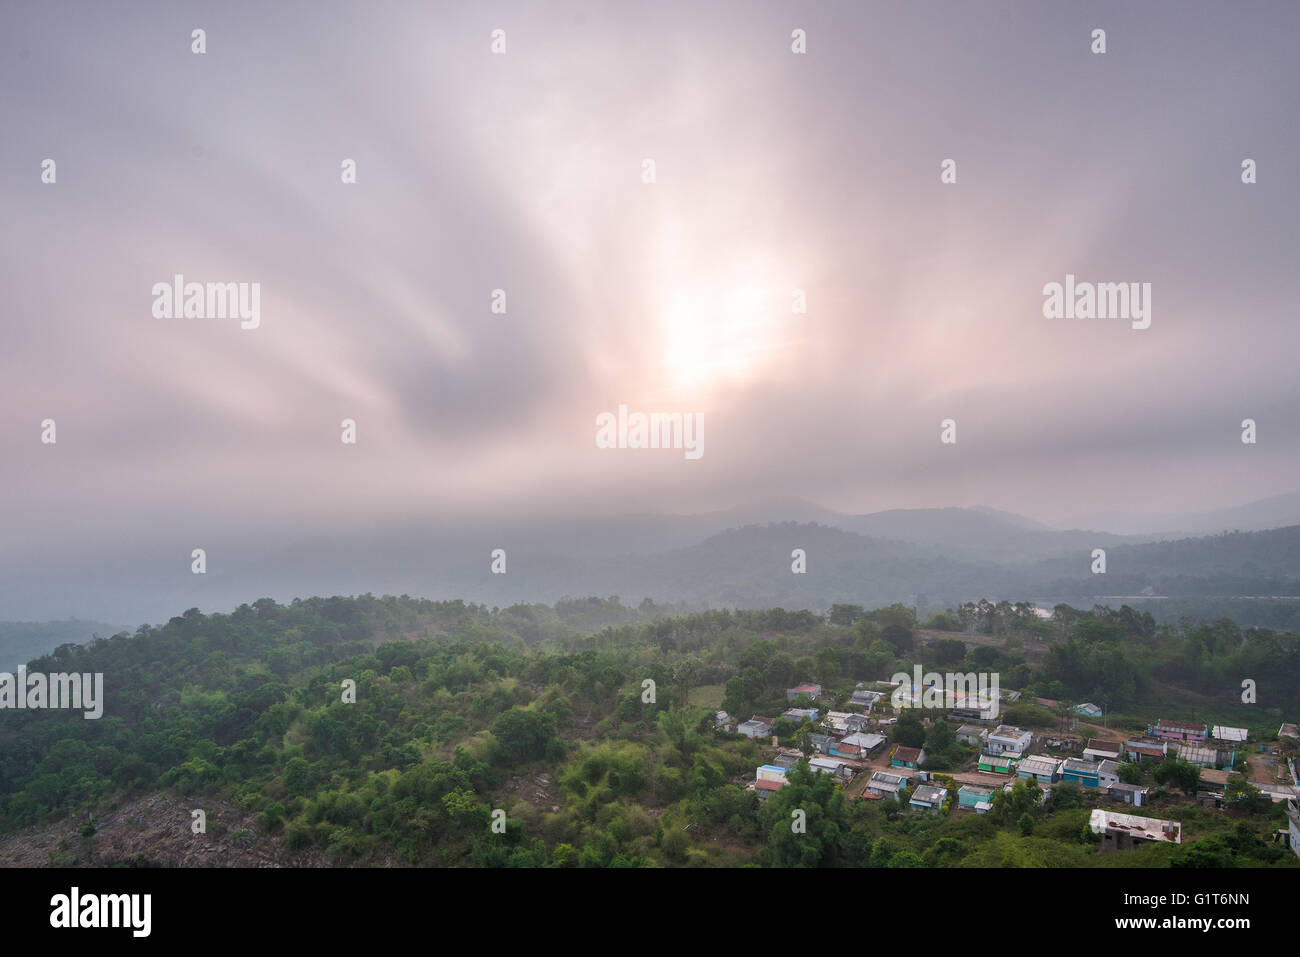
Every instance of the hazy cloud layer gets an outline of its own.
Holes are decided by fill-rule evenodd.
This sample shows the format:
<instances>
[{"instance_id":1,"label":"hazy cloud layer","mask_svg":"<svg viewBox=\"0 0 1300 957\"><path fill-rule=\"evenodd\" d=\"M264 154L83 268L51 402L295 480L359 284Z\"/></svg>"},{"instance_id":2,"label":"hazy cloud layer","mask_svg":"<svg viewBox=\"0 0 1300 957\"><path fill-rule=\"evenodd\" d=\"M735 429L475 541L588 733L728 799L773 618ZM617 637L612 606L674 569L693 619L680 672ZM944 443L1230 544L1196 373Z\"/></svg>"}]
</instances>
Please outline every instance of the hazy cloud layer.
<instances>
[{"instance_id":1,"label":"hazy cloud layer","mask_svg":"<svg viewBox=\"0 0 1300 957\"><path fill-rule=\"evenodd\" d=\"M182 552L210 532L289 541L321 529L418 518L701 510L796 496L847 511L981 503L1064 524L1095 513L1211 509L1296 488L1297 189L1300 13L1292 3L1131 5L775 3L547 3L11 5L0 11L0 164L5 211L0 274L5 296L0 524L8 557L174 540ZM1151 282L1153 323L1140 332L1122 320L1045 320L1041 287L1070 273L1083 280ZM179 273L192 280L261 282L261 328L244 331L232 320L154 319L150 287ZM618 407L704 414L705 454L597 450L594 417ZM57 419L58 445L39 444L39 422ZM938 443L943 418L958 420L957 446ZM358 421L358 445L339 443L341 419ZM1109 53L1089 53L1089 32L1107 29ZM1259 421L1258 445L1239 442L1244 417ZM958 184L940 185L939 163L957 159ZM1259 183L1240 184L1242 158L1258 161ZM807 290L808 315L790 313L791 289ZM496 287L508 290L508 315L488 312ZM38 179L44 157L58 161L57 186ZM807 30L808 54L790 53L792 28ZM192 28L207 29L207 54L190 53ZM507 30L507 54L488 52L493 28ZM358 183L340 183L342 158L358 161ZM655 159L658 183L641 183L642 159Z\"/></svg>"}]
</instances>

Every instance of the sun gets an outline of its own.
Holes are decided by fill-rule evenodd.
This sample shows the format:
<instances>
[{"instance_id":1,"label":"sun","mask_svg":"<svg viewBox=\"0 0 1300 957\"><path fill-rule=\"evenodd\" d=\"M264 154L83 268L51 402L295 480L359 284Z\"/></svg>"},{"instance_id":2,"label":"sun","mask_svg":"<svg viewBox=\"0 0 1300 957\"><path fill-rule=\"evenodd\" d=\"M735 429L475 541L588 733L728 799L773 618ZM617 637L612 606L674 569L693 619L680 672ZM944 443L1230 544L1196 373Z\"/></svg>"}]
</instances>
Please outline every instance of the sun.
<instances>
[{"instance_id":1,"label":"sun","mask_svg":"<svg viewBox=\"0 0 1300 957\"><path fill-rule=\"evenodd\" d=\"M775 351L777 330L775 304L770 290L758 283L731 287L711 286L677 289L668 297L661 318L662 367L667 383L676 390L696 390L743 382L755 374Z\"/></svg>"}]
</instances>

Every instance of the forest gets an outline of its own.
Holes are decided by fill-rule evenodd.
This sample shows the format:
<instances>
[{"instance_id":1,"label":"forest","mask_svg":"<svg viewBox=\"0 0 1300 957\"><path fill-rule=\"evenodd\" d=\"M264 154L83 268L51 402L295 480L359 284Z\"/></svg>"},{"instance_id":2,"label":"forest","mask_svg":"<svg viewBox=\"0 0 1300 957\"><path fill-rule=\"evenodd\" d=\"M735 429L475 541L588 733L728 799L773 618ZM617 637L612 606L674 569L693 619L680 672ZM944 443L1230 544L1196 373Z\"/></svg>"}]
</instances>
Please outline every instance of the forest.
<instances>
[{"instance_id":1,"label":"forest","mask_svg":"<svg viewBox=\"0 0 1300 957\"><path fill-rule=\"evenodd\" d=\"M1140 730L1160 716L1244 725L1256 736L1275 736L1279 722L1300 716L1300 637L1216 621L1162 625L1131 608L1057 609L1043 620L1026 604L969 603L919 621L911 608L835 605L827 615L780 609L691 613L597 598L505 607L367 595L245 604L228 615L188 611L165 624L58 649L28 664L31 671L104 673L104 717L49 711L0 712L0 834L71 817L92 842L96 815L135 795L166 792L194 803L217 797L254 813L267 839L290 851L314 847L337 865L582 867L705 866L1295 866L1300 860L1267 839L1285 820L1279 807L1244 799L1225 813L1199 808L1172 771L1155 776L1156 798L1184 822L1185 844L1099 856L1086 824L1094 798L1072 785L1057 785L1045 804L1025 782L996 797L990 814L916 814L889 802L853 801L839 783L796 764L785 788L763 801L748 785L764 760L762 743L715 729L714 713L780 715L791 684L816 680L832 706L858 687L913 667L1000 672L1002 689L1022 692L1004 719L1030 728L1056 728L1061 715L1034 698L1103 704L1109 727ZM926 740L937 773L964 757L947 723L910 714L891 731L895 740ZM1256 682L1258 704L1242 703L1242 680ZM806 813L806 832L791 832L794 809Z\"/></svg>"}]
</instances>

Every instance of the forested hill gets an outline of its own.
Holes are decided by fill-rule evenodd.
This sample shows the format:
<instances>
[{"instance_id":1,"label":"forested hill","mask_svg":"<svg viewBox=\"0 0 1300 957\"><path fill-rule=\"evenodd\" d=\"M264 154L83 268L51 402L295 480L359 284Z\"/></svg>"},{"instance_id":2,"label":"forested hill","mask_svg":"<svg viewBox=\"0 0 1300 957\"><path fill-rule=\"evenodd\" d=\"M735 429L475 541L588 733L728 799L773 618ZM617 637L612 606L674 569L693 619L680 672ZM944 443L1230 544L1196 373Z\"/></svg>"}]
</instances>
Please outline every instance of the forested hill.
<instances>
[{"instance_id":1,"label":"forested hill","mask_svg":"<svg viewBox=\"0 0 1300 957\"><path fill-rule=\"evenodd\" d=\"M225 615L190 611L161 626L60 649L31 663L33 671L103 673L103 717L87 721L79 711L0 710L0 831L11 833L67 820L43 863L166 863L160 842L135 849L119 831L99 845L96 826L158 806L189 842L188 820L176 808L233 808L253 821L270 854L311 854L334 864L400 862L425 865L630 866L743 863L888 865L1115 864L1088 844L1084 799L1066 786L1043 807L1021 794L977 820L943 815L919 827L869 801L850 802L829 777L792 773L792 786L762 804L747 786L764 757L757 742L713 730L712 711L720 706L736 715L781 714L792 682L819 680L832 703L844 703L858 680L883 677L914 664L1001 672L1002 686L1052 698L1106 701L1111 728L1141 728L1158 714L1246 725L1262 735L1299 710L1300 638L1220 624L1166 628L1131 610L1079 612L1067 608L1051 623L1004 604L957 609L982 641L927 637L908 608L838 608L828 620L807 611L718 611L663 617L664 609L599 600L504 608L367 596L277 603L264 599ZM1265 842L1274 824L1266 807L1226 839L1215 820L1201 819L1197 854L1218 863L1284 863ZM1027 704L1008 709L1007 721L1049 728L1057 715ZM1147 864L1177 864L1193 851L1164 847L1143 851ZM809 808L807 840L790 841L789 807ZM1259 681L1259 707L1240 704L1241 677ZM934 760L959 761L961 747L934 741ZM202 838L220 852L238 836L215 831ZM565 620L608 621L592 635ZM507 813L504 834L489 828L495 808ZM163 824L143 820L138 825L155 836Z\"/></svg>"}]
</instances>

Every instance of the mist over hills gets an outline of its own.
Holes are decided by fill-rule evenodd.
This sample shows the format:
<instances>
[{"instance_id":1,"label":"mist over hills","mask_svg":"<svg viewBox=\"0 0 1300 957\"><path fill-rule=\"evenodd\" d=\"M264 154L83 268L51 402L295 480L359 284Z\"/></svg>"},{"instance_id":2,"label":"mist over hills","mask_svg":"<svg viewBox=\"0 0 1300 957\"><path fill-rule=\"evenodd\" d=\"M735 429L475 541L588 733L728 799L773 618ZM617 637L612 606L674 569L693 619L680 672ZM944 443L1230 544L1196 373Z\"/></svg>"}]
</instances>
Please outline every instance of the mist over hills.
<instances>
[{"instance_id":1,"label":"mist over hills","mask_svg":"<svg viewBox=\"0 0 1300 957\"><path fill-rule=\"evenodd\" d=\"M107 637L116 633L124 626L112 625L98 621L69 620L40 622L0 621L0 672L11 672L19 666L45 654L54 648L66 643L83 644L96 636Z\"/></svg>"},{"instance_id":2,"label":"mist over hills","mask_svg":"<svg viewBox=\"0 0 1300 957\"><path fill-rule=\"evenodd\" d=\"M693 515L652 514L515 521L412 522L398 527L330 531L277 544L270 534L253 543L235 537L206 539L207 573L192 575L188 547L145 541L104 554L41 555L5 567L0 582L0 619L82 618L135 623L165 621L189 607L224 611L263 596L283 601L315 595L374 593L473 601L496 606L590 595L703 607L827 609L835 601L877 606L903 600L925 612L980 598L1072 603L1087 607L1105 600L1213 599L1208 609L1238 596L1300 596L1300 526L1166 540L1160 536L1054 529L1025 517L988 508L895 509L863 515L847 515L796 499ZM1286 514L1294 495L1229 510L1242 517ZM1264 615L1257 623L1279 627L1279 618L1255 604L1232 614ZM1091 574L1092 550L1107 550L1107 574ZM506 574L491 574L491 552L506 550ZM807 553L807 573L791 573L793 549Z\"/></svg>"},{"instance_id":3,"label":"mist over hills","mask_svg":"<svg viewBox=\"0 0 1300 957\"><path fill-rule=\"evenodd\" d=\"M1300 524L1300 492L1291 492L1231 507L1197 512L1175 513L1139 513L1111 512L1092 514L1080 522L1087 527L1106 528L1119 533L1150 536L1159 535L1178 538L1232 531L1256 531L1279 528Z\"/></svg>"}]
</instances>

